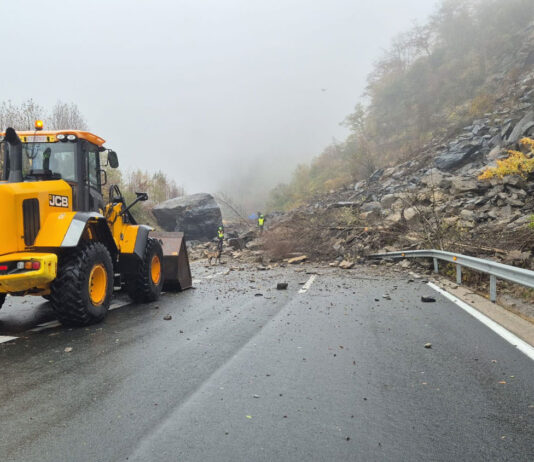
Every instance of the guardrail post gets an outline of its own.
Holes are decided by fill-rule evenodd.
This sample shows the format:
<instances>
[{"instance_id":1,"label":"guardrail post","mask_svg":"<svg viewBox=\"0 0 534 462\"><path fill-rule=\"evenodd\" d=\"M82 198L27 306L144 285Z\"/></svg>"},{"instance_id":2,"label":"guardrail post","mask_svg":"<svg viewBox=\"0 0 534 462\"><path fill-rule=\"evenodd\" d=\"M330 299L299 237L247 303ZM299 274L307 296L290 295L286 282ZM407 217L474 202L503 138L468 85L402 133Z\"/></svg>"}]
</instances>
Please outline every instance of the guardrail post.
<instances>
[{"instance_id":1,"label":"guardrail post","mask_svg":"<svg viewBox=\"0 0 534 462\"><path fill-rule=\"evenodd\" d=\"M456 267L456 281L458 285L461 285L462 283L462 266L459 264L457 264Z\"/></svg>"},{"instance_id":2,"label":"guardrail post","mask_svg":"<svg viewBox=\"0 0 534 462\"><path fill-rule=\"evenodd\" d=\"M494 303L496 302L497 296L497 280L496 276L492 275L490 275L490 301Z\"/></svg>"},{"instance_id":3,"label":"guardrail post","mask_svg":"<svg viewBox=\"0 0 534 462\"><path fill-rule=\"evenodd\" d=\"M434 271L435 273L439 273L439 269L438 260L437 258L433 258L434 267Z\"/></svg>"}]
</instances>

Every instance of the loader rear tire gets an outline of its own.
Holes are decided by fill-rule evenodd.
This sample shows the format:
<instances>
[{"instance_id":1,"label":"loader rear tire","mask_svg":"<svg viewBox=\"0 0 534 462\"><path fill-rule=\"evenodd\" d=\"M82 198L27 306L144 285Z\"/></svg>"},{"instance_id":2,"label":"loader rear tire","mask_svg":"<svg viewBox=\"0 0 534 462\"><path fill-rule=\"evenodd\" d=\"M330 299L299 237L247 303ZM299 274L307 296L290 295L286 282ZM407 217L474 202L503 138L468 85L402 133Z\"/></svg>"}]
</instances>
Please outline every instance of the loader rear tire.
<instances>
[{"instance_id":1,"label":"loader rear tire","mask_svg":"<svg viewBox=\"0 0 534 462\"><path fill-rule=\"evenodd\" d=\"M128 293L131 299L135 302L151 302L159 299L164 282L163 271L163 252L160 242L156 239L152 238L148 238L143 258L138 264L135 272L127 278L126 287Z\"/></svg>"},{"instance_id":2,"label":"loader rear tire","mask_svg":"<svg viewBox=\"0 0 534 462\"><path fill-rule=\"evenodd\" d=\"M57 276L51 287L50 302L57 317L62 324L70 326L84 326L102 321L106 315L112 298L114 273L111 257L105 245L98 242L90 242L75 250L60 257Z\"/></svg>"}]
</instances>

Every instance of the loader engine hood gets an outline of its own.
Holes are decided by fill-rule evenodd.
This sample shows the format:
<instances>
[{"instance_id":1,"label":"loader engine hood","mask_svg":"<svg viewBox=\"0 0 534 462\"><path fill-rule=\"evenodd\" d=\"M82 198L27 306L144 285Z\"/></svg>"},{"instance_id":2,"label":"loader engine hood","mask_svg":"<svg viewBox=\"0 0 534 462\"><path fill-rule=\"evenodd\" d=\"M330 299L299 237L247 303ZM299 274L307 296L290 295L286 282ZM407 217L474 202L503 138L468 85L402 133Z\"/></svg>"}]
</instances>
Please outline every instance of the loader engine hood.
<instances>
[{"instance_id":1,"label":"loader engine hood","mask_svg":"<svg viewBox=\"0 0 534 462\"><path fill-rule=\"evenodd\" d=\"M11 183L0 182L0 255L28 250L34 248L35 241L46 219L52 214L61 214L72 210L72 190L68 183L63 180Z\"/></svg>"}]
</instances>

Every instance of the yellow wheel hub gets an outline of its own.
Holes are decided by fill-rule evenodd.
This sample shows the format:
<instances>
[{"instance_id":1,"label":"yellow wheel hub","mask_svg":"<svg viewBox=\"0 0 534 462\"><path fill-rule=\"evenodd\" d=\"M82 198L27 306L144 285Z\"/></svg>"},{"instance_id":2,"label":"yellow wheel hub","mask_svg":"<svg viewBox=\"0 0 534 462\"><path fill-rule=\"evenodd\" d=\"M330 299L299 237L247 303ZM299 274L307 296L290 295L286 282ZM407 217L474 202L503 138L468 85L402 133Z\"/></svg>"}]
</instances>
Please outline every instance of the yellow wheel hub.
<instances>
[{"instance_id":1,"label":"yellow wheel hub","mask_svg":"<svg viewBox=\"0 0 534 462\"><path fill-rule=\"evenodd\" d=\"M158 285L160 283L161 277L161 263L160 259L158 255L154 255L151 261L150 271L151 275L151 278L154 285Z\"/></svg>"},{"instance_id":2,"label":"yellow wheel hub","mask_svg":"<svg viewBox=\"0 0 534 462\"><path fill-rule=\"evenodd\" d=\"M96 264L92 269L89 278L89 293L90 299L93 305L97 306L101 305L104 301L106 297L107 289L107 272L103 264Z\"/></svg>"}]
</instances>

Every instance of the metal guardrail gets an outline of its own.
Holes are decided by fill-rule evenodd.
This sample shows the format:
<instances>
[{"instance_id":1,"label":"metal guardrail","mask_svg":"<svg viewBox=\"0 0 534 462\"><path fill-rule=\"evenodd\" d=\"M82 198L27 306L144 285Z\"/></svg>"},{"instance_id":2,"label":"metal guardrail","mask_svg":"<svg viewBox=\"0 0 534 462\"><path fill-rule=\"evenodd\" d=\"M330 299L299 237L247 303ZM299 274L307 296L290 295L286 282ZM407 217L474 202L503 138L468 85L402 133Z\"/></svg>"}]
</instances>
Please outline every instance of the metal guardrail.
<instances>
[{"instance_id":1,"label":"metal guardrail","mask_svg":"<svg viewBox=\"0 0 534 462\"><path fill-rule=\"evenodd\" d=\"M490 275L490 300L495 303L497 296L497 279L502 279L534 289L534 271L529 270L478 258L454 253L436 250L416 250L414 251L401 251L370 255L371 258L432 258L434 263L434 272L438 274L439 268L438 260L442 260L456 265L456 281L458 285L462 285L462 267L464 267Z\"/></svg>"}]
</instances>

